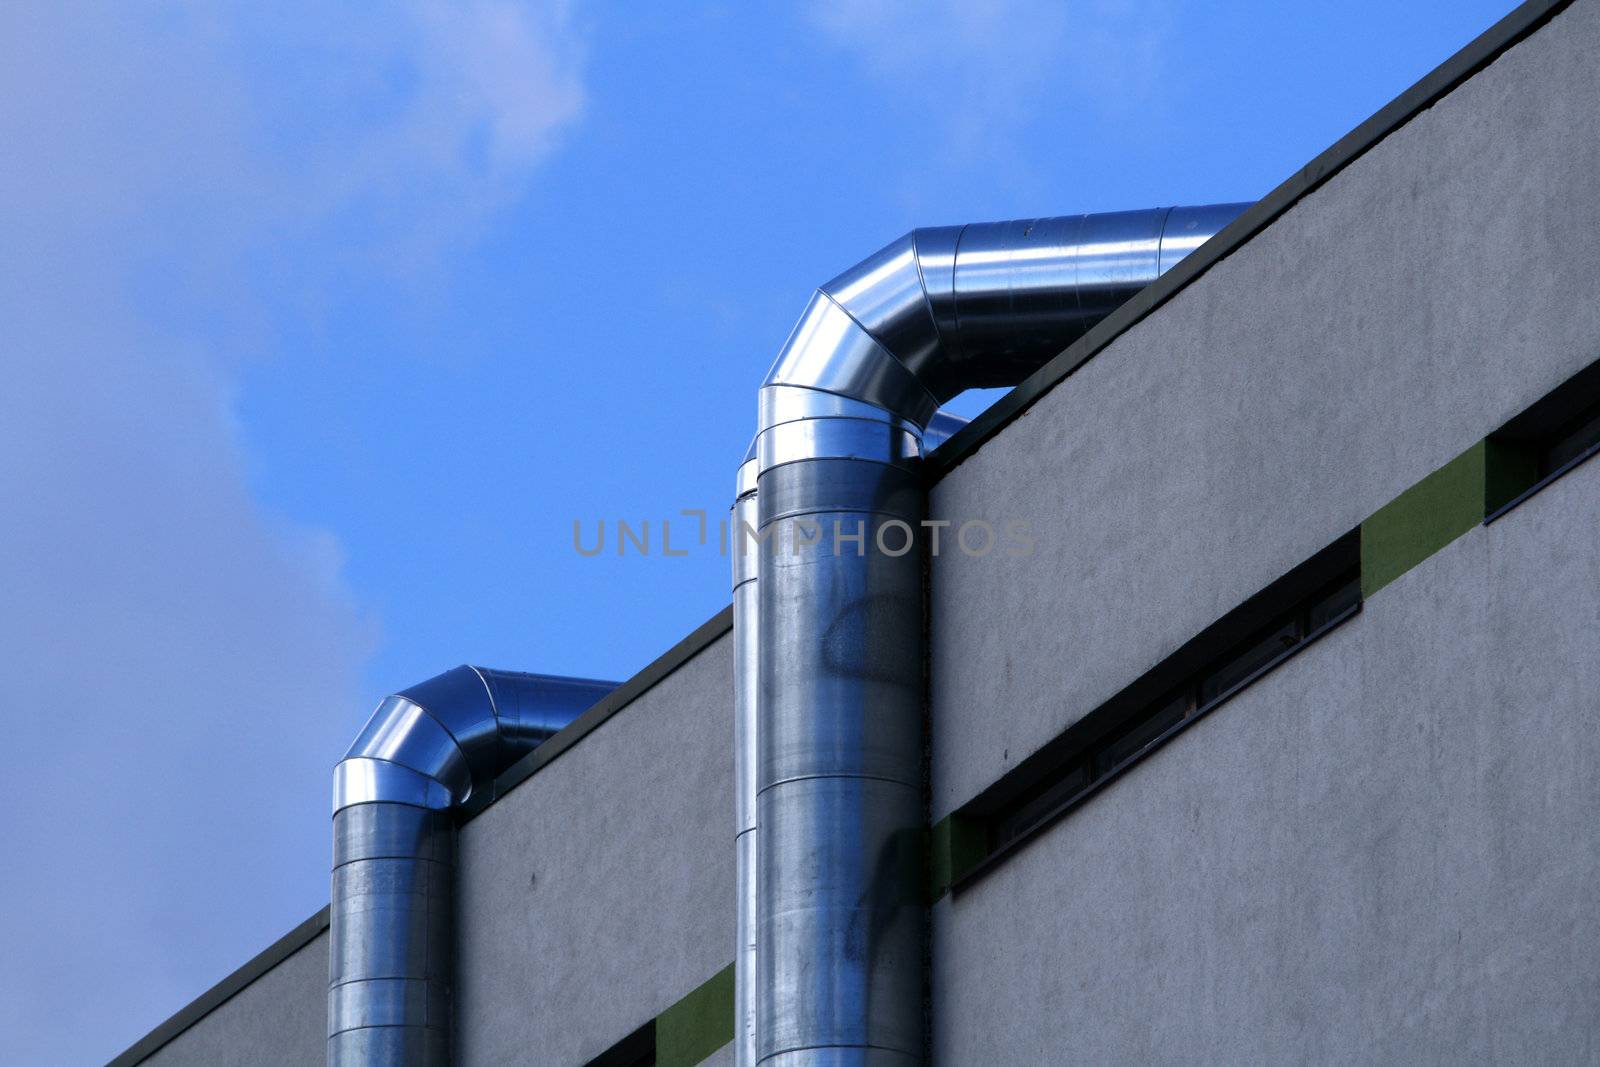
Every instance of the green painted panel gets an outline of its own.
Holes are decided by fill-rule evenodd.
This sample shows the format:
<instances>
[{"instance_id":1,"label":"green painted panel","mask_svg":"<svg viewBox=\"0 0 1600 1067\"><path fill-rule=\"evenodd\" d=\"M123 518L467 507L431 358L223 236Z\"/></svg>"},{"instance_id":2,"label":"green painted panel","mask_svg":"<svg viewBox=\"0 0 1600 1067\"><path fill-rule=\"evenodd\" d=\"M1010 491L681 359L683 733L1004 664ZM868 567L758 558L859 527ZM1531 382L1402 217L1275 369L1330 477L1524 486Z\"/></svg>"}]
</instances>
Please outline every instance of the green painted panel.
<instances>
[{"instance_id":1,"label":"green painted panel","mask_svg":"<svg viewBox=\"0 0 1600 1067\"><path fill-rule=\"evenodd\" d=\"M959 880L985 859L989 852L986 828L978 821L953 813L935 825L930 833L930 876L928 898L930 904L939 899Z\"/></svg>"},{"instance_id":2,"label":"green painted panel","mask_svg":"<svg viewBox=\"0 0 1600 1067\"><path fill-rule=\"evenodd\" d=\"M1482 440L1375 512L1361 526L1362 596L1371 595L1535 485L1539 477L1538 452L1526 443L1492 436Z\"/></svg>"},{"instance_id":3,"label":"green painted panel","mask_svg":"<svg viewBox=\"0 0 1600 1067\"><path fill-rule=\"evenodd\" d=\"M1487 476L1487 442L1482 440L1381 507L1361 525L1361 584L1363 597L1368 597L1479 523L1484 519Z\"/></svg>"},{"instance_id":4,"label":"green painted panel","mask_svg":"<svg viewBox=\"0 0 1600 1067\"><path fill-rule=\"evenodd\" d=\"M656 1020L656 1064L660 1067L694 1067L734 1039L734 968L731 964L663 1012Z\"/></svg>"}]
</instances>

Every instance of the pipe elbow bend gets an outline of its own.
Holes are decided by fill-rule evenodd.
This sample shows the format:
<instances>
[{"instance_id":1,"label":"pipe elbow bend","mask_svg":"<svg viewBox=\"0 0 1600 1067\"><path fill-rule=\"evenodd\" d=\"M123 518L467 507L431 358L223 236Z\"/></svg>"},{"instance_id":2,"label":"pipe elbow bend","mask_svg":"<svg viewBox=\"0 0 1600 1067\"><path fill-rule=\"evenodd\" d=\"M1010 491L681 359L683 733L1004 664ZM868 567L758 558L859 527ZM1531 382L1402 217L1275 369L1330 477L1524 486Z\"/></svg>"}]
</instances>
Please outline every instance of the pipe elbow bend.
<instances>
[{"instance_id":1,"label":"pipe elbow bend","mask_svg":"<svg viewBox=\"0 0 1600 1067\"><path fill-rule=\"evenodd\" d=\"M857 404L866 404L923 430L941 404L969 389L1015 386L1238 216L1249 205L1233 203L917 229L899 238L818 288L769 373L763 389L762 425L764 429L809 406L813 413L797 417L868 416L827 407L831 402L785 396L783 390L808 389Z\"/></svg>"},{"instance_id":2,"label":"pipe elbow bend","mask_svg":"<svg viewBox=\"0 0 1600 1067\"><path fill-rule=\"evenodd\" d=\"M517 758L538 745L614 688L614 683L509 672L463 665L383 699L334 771L334 813L355 804L390 800L432 810L463 804L471 794Z\"/></svg>"},{"instance_id":3,"label":"pipe elbow bend","mask_svg":"<svg viewBox=\"0 0 1600 1067\"><path fill-rule=\"evenodd\" d=\"M937 359L943 347L938 315L950 306L940 280L951 275L960 228L933 228L910 232L816 289L768 375L762 393L761 427L805 417L892 417L920 431L932 417L943 399L923 380L922 372ZM799 394L798 389L825 396Z\"/></svg>"}]
</instances>

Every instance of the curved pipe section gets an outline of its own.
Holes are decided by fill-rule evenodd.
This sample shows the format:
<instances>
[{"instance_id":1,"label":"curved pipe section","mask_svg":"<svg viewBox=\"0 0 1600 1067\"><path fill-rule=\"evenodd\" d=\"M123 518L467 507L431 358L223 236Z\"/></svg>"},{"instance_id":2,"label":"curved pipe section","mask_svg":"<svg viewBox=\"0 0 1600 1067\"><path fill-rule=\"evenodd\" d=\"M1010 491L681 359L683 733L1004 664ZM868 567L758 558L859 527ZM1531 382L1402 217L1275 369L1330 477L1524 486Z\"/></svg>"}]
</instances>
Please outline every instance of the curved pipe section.
<instances>
[{"instance_id":1,"label":"curved pipe section","mask_svg":"<svg viewBox=\"0 0 1600 1067\"><path fill-rule=\"evenodd\" d=\"M452 809L522 755L533 749L615 688L615 683L509 672L462 666L384 699L334 772L332 885L328 1059L329 1065L446 1065L450 1058L455 821Z\"/></svg>"},{"instance_id":2,"label":"curved pipe section","mask_svg":"<svg viewBox=\"0 0 1600 1067\"><path fill-rule=\"evenodd\" d=\"M738 745L753 752L755 805L756 1057L761 1064L914 1063L923 1059L923 928L921 835L924 824L922 555L905 542L904 530L918 534L925 502L918 467L938 405L970 388L1016 385L1249 206L1231 204L919 229L817 289L760 390L754 497L762 545L753 579L756 622L746 630L755 645L754 745L745 732Z\"/></svg>"}]
</instances>

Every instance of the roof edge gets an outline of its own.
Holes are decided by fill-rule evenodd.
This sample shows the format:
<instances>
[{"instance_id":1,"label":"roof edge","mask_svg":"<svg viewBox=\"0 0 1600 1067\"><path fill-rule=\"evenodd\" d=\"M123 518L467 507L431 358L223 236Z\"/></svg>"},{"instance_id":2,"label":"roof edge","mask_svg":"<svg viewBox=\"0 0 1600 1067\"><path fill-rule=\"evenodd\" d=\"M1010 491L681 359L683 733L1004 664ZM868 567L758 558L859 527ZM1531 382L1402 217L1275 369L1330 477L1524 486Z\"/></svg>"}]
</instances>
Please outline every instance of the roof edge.
<instances>
[{"instance_id":1,"label":"roof edge","mask_svg":"<svg viewBox=\"0 0 1600 1067\"><path fill-rule=\"evenodd\" d=\"M460 809L462 822L469 821L535 773L569 750L601 725L658 684L732 629L732 604L722 609L568 725L496 777L488 788L476 791Z\"/></svg>"},{"instance_id":2,"label":"roof edge","mask_svg":"<svg viewBox=\"0 0 1600 1067\"><path fill-rule=\"evenodd\" d=\"M459 810L461 822L468 821L572 747L732 629L732 605L723 608L544 743L494 779L487 788L478 790ZM325 906L143 1036L110 1062L107 1067L135 1067L327 930L331 907Z\"/></svg>"},{"instance_id":3,"label":"roof edge","mask_svg":"<svg viewBox=\"0 0 1600 1067\"><path fill-rule=\"evenodd\" d=\"M132 1067L148 1058L251 984L317 938L329 927L330 907L324 906L319 910L150 1031L109 1062L108 1067Z\"/></svg>"},{"instance_id":4,"label":"roof edge","mask_svg":"<svg viewBox=\"0 0 1600 1067\"><path fill-rule=\"evenodd\" d=\"M927 484L936 484L1062 381L1117 339L1355 160L1462 84L1568 7L1573 0L1527 0L1332 145L1193 252L992 405L928 456L924 466Z\"/></svg>"}]
</instances>

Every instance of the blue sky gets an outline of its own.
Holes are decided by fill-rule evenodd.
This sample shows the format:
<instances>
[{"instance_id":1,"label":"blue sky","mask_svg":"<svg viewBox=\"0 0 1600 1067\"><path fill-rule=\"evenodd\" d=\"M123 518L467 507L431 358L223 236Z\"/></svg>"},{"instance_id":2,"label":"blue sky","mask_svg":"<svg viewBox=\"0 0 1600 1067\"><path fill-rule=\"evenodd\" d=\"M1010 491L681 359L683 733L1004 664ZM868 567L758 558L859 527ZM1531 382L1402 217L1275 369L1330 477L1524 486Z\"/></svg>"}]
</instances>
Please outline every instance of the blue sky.
<instances>
[{"instance_id":1,"label":"blue sky","mask_svg":"<svg viewBox=\"0 0 1600 1067\"><path fill-rule=\"evenodd\" d=\"M579 556L572 522L659 521L696 508L720 517L753 423L753 391L813 286L912 226L1259 197L1506 12L1510 0L1186 3L1086 2L542 5L480 0L371 6L41 2L0 5L0 591L0 709L12 744L0 903L0 1061L87 1064L107 1058L327 901L327 773L378 697L458 663L626 678L727 602L727 561L696 544L686 558Z\"/></svg>"}]
</instances>

